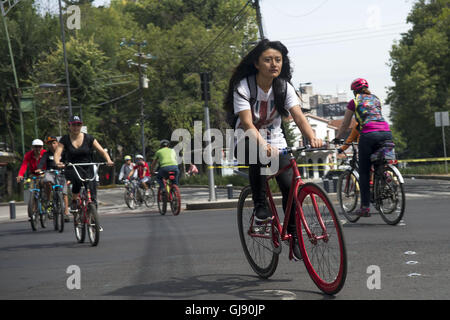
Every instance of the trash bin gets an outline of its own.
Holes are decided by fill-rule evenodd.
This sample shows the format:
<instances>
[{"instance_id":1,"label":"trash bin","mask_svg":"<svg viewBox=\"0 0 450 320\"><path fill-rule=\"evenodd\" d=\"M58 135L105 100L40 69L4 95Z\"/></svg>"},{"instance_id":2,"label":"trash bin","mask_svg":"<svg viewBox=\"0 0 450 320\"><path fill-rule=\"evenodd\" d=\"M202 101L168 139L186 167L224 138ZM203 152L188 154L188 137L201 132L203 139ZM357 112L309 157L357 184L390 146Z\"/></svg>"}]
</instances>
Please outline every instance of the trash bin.
<instances>
[{"instance_id":1,"label":"trash bin","mask_svg":"<svg viewBox=\"0 0 450 320\"><path fill-rule=\"evenodd\" d=\"M227 191L228 199L233 199L233 185L231 184L227 184L226 187L227 187Z\"/></svg>"},{"instance_id":2,"label":"trash bin","mask_svg":"<svg viewBox=\"0 0 450 320\"><path fill-rule=\"evenodd\" d=\"M333 185L333 192L336 193L337 193L337 189L339 177L335 176L334 175L332 179Z\"/></svg>"},{"instance_id":3,"label":"trash bin","mask_svg":"<svg viewBox=\"0 0 450 320\"><path fill-rule=\"evenodd\" d=\"M323 183L323 187L326 192L329 193L330 193L330 183L329 179L325 178L322 178Z\"/></svg>"}]
</instances>

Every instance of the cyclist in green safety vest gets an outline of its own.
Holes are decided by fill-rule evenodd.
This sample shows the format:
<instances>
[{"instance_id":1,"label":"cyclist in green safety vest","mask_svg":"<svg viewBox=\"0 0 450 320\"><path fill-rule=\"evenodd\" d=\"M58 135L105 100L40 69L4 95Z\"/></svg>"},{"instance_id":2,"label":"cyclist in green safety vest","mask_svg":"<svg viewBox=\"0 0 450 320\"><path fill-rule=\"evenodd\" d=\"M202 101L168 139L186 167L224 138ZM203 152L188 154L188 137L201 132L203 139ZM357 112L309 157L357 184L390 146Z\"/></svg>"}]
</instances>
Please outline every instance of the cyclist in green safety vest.
<instances>
[{"instance_id":1,"label":"cyclist in green safety vest","mask_svg":"<svg viewBox=\"0 0 450 320\"><path fill-rule=\"evenodd\" d=\"M168 147L169 145L169 141L164 139L160 141L160 149L156 152L155 157L151 165L151 171L153 176L155 166L159 163L158 173L156 177L158 183L163 192L165 191L164 188L163 178L166 179L169 177L169 172L175 172L175 184L178 184L179 173L178 164L176 159L176 155L174 150Z\"/></svg>"}]
</instances>

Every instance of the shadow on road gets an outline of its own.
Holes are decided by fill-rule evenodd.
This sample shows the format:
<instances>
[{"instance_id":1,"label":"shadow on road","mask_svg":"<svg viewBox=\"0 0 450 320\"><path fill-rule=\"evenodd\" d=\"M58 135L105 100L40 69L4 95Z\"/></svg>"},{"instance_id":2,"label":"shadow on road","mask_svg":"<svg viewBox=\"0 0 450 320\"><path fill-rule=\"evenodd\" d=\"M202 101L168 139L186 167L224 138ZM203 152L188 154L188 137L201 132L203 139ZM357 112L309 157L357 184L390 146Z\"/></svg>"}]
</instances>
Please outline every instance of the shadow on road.
<instances>
[{"instance_id":1,"label":"shadow on road","mask_svg":"<svg viewBox=\"0 0 450 320\"><path fill-rule=\"evenodd\" d=\"M273 288L278 287L283 287L283 284L293 281L289 279L283 280L264 280L256 276L246 275L224 274L212 274L208 275L203 275L186 278L173 278L169 280L157 282L149 284L142 284L127 286L105 294L109 296L132 297L146 299L211 299L215 298L220 299L280 299L293 300L297 296L296 293L306 293L321 296L325 299L330 297L325 296L319 292L303 290L286 291L278 290L265 290L267 287L267 282L273 284ZM260 288L263 283L264 288Z\"/></svg>"}]
</instances>

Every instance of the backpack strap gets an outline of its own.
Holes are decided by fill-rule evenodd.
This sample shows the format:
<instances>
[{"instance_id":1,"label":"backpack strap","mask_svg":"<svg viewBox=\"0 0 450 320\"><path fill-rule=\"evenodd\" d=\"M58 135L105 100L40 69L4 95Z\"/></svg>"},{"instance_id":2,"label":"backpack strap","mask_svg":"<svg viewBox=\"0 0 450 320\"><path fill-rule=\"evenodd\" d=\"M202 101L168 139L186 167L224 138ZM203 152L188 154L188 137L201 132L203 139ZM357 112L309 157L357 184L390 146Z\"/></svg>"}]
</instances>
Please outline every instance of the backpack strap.
<instances>
[{"instance_id":1,"label":"backpack strap","mask_svg":"<svg viewBox=\"0 0 450 320\"><path fill-rule=\"evenodd\" d=\"M250 92L250 98L249 102L251 107L253 107L257 100L257 89L256 76L255 74L247 77L247 84L249 88Z\"/></svg>"}]
</instances>

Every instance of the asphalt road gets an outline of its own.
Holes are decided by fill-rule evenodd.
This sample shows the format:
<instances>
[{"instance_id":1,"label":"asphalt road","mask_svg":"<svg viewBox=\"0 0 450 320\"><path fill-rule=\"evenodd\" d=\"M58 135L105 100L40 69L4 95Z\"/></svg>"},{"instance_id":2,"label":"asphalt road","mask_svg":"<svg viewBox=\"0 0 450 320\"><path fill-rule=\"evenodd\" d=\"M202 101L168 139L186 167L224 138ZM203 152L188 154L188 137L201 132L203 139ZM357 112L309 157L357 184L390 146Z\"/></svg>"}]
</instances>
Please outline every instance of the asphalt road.
<instances>
[{"instance_id":1,"label":"asphalt road","mask_svg":"<svg viewBox=\"0 0 450 320\"><path fill-rule=\"evenodd\" d=\"M133 212L111 209L109 214L102 213L101 219L104 230L98 247L90 247L88 243L77 244L71 227L60 234L48 229L32 233L28 222L0 223L0 299L169 299L198 300L211 299L238 300L256 299L269 300L376 299L447 299L450 295L450 250L450 218L450 181L412 180L407 179L406 212L404 222L395 227L386 225L378 215L359 220L356 224L344 223L344 230L348 259L348 276L343 290L334 297L325 296L313 284L302 262L289 262L286 247L282 252L277 271L269 280L261 280L253 273L244 256L237 231L235 214L233 210L184 211L178 216L161 216L156 211L138 210ZM369 289L374 268L379 271L379 288Z\"/></svg>"}]
</instances>

